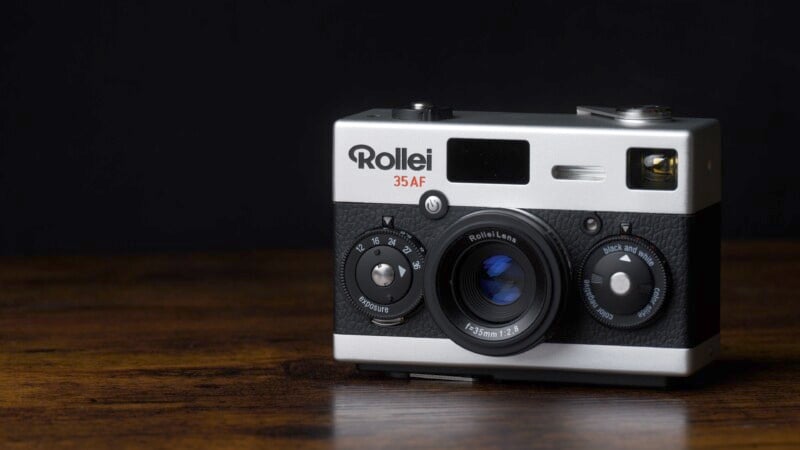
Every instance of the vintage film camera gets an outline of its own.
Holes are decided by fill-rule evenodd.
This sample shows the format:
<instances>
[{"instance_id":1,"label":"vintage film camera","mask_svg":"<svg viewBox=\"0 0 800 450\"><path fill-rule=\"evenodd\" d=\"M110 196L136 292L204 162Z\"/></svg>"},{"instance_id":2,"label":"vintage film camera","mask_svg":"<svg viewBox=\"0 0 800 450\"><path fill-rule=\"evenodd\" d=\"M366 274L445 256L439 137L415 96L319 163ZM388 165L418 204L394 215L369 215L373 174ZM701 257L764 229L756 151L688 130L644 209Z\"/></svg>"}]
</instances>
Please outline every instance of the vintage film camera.
<instances>
[{"instance_id":1,"label":"vintage film camera","mask_svg":"<svg viewBox=\"0 0 800 450\"><path fill-rule=\"evenodd\" d=\"M586 382L637 385L663 385L689 378L713 360L719 351L720 130L717 120L672 117L669 107L577 107L577 114L536 114L458 111L418 102L408 107L370 110L338 120L334 127L335 279L334 355L337 360L353 362L363 369L428 377L456 377Z\"/></svg>"}]
</instances>

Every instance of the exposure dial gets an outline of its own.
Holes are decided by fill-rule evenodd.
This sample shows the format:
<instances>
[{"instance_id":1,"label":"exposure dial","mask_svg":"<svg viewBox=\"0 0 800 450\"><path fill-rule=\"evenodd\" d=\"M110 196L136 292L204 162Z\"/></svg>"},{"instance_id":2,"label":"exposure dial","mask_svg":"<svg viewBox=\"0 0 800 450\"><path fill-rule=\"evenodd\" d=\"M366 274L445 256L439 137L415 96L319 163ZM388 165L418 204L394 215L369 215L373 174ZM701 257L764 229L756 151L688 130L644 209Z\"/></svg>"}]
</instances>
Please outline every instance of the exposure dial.
<instances>
[{"instance_id":1,"label":"exposure dial","mask_svg":"<svg viewBox=\"0 0 800 450\"><path fill-rule=\"evenodd\" d=\"M579 276L579 291L586 306L593 317L608 326L619 328L627 328L641 326L654 317L663 306L667 298L669 277L667 267L663 257L653 245L641 238L633 236L622 235L605 239L594 246L588 253L580 269Z\"/></svg>"},{"instance_id":2,"label":"exposure dial","mask_svg":"<svg viewBox=\"0 0 800 450\"><path fill-rule=\"evenodd\" d=\"M369 232L359 237L346 256L341 269L341 281L347 295L360 310L374 319L382 321L402 318L414 310L419 304L422 298L422 277L425 250L416 238L406 232L390 228L380 228ZM387 322L375 322L383 324Z\"/></svg>"}]
</instances>

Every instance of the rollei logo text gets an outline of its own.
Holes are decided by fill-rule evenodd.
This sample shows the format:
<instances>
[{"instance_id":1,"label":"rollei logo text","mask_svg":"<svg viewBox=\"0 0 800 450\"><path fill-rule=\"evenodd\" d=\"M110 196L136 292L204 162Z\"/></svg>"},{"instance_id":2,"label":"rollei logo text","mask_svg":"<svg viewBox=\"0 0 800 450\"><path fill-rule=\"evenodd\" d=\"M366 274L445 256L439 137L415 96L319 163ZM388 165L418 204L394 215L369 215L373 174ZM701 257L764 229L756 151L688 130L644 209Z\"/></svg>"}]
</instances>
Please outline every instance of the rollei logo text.
<instances>
[{"instance_id":1,"label":"rollei logo text","mask_svg":"<svg viewBox=\"0 0 800 450\"><path fill-rule=\"evenodd\" d=\"M377 168L381 170L407 170L420 171L425 170L430 171L432 168L432 150L428 148L426 154L418 153L408 153L407 148L396 147L394 154L386 152L376 153L372 147L365 145L355 145L349 151L349 157L352 161L357 163L360 170L366 168L373 169Z\"/></svg>"}]
</instances>

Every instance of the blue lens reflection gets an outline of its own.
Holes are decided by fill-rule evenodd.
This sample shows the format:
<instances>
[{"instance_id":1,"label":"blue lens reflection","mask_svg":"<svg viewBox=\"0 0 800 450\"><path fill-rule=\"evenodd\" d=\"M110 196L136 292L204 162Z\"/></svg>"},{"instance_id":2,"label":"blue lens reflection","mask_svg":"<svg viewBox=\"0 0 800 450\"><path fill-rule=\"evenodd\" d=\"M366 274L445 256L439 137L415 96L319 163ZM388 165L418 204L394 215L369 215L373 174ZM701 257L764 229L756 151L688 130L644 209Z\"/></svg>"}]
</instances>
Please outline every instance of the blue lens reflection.
<instances>
[{"instance_id":1,"label":"blue lens reflection","mask_svg":"<svg viewBox=\"0 0 800 450\"><path fill-rule=\"evenodd\" d=\"M482 264L483 269L479 276L479 285L483 295L493 303L497 305L508 305L515 302L519 299L524 282L524 273L520 265L509 256L500 254L492 256L484 260Z\"/></svg>"}]
</instances>

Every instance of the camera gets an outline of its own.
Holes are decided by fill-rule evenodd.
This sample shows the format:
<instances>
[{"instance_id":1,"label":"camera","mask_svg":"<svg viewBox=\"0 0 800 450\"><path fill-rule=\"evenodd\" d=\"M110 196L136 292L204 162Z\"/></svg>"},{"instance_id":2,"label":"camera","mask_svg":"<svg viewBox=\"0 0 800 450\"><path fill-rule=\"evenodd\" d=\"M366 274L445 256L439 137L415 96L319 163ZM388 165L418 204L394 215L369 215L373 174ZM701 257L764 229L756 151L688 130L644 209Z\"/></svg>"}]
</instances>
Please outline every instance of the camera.
<instances>
[{"instance_id":1,"label":"camera","mask_svg":"<svg viewBox=\"0 0 800 450\"><path fill-rule=\"evenodd\" d=\"M577 107L577 114L538 114L463 111L422 102L391 109L373 109L338 120L334 127L333 172L335 244L334 359L355 363L360 369L427 378L522 380L660 386L695 379L719 352L719 293L721 157L719 123L713 119L673 117L671 108L653 105L622 107Z\"/></svg>"}]
</instances>

